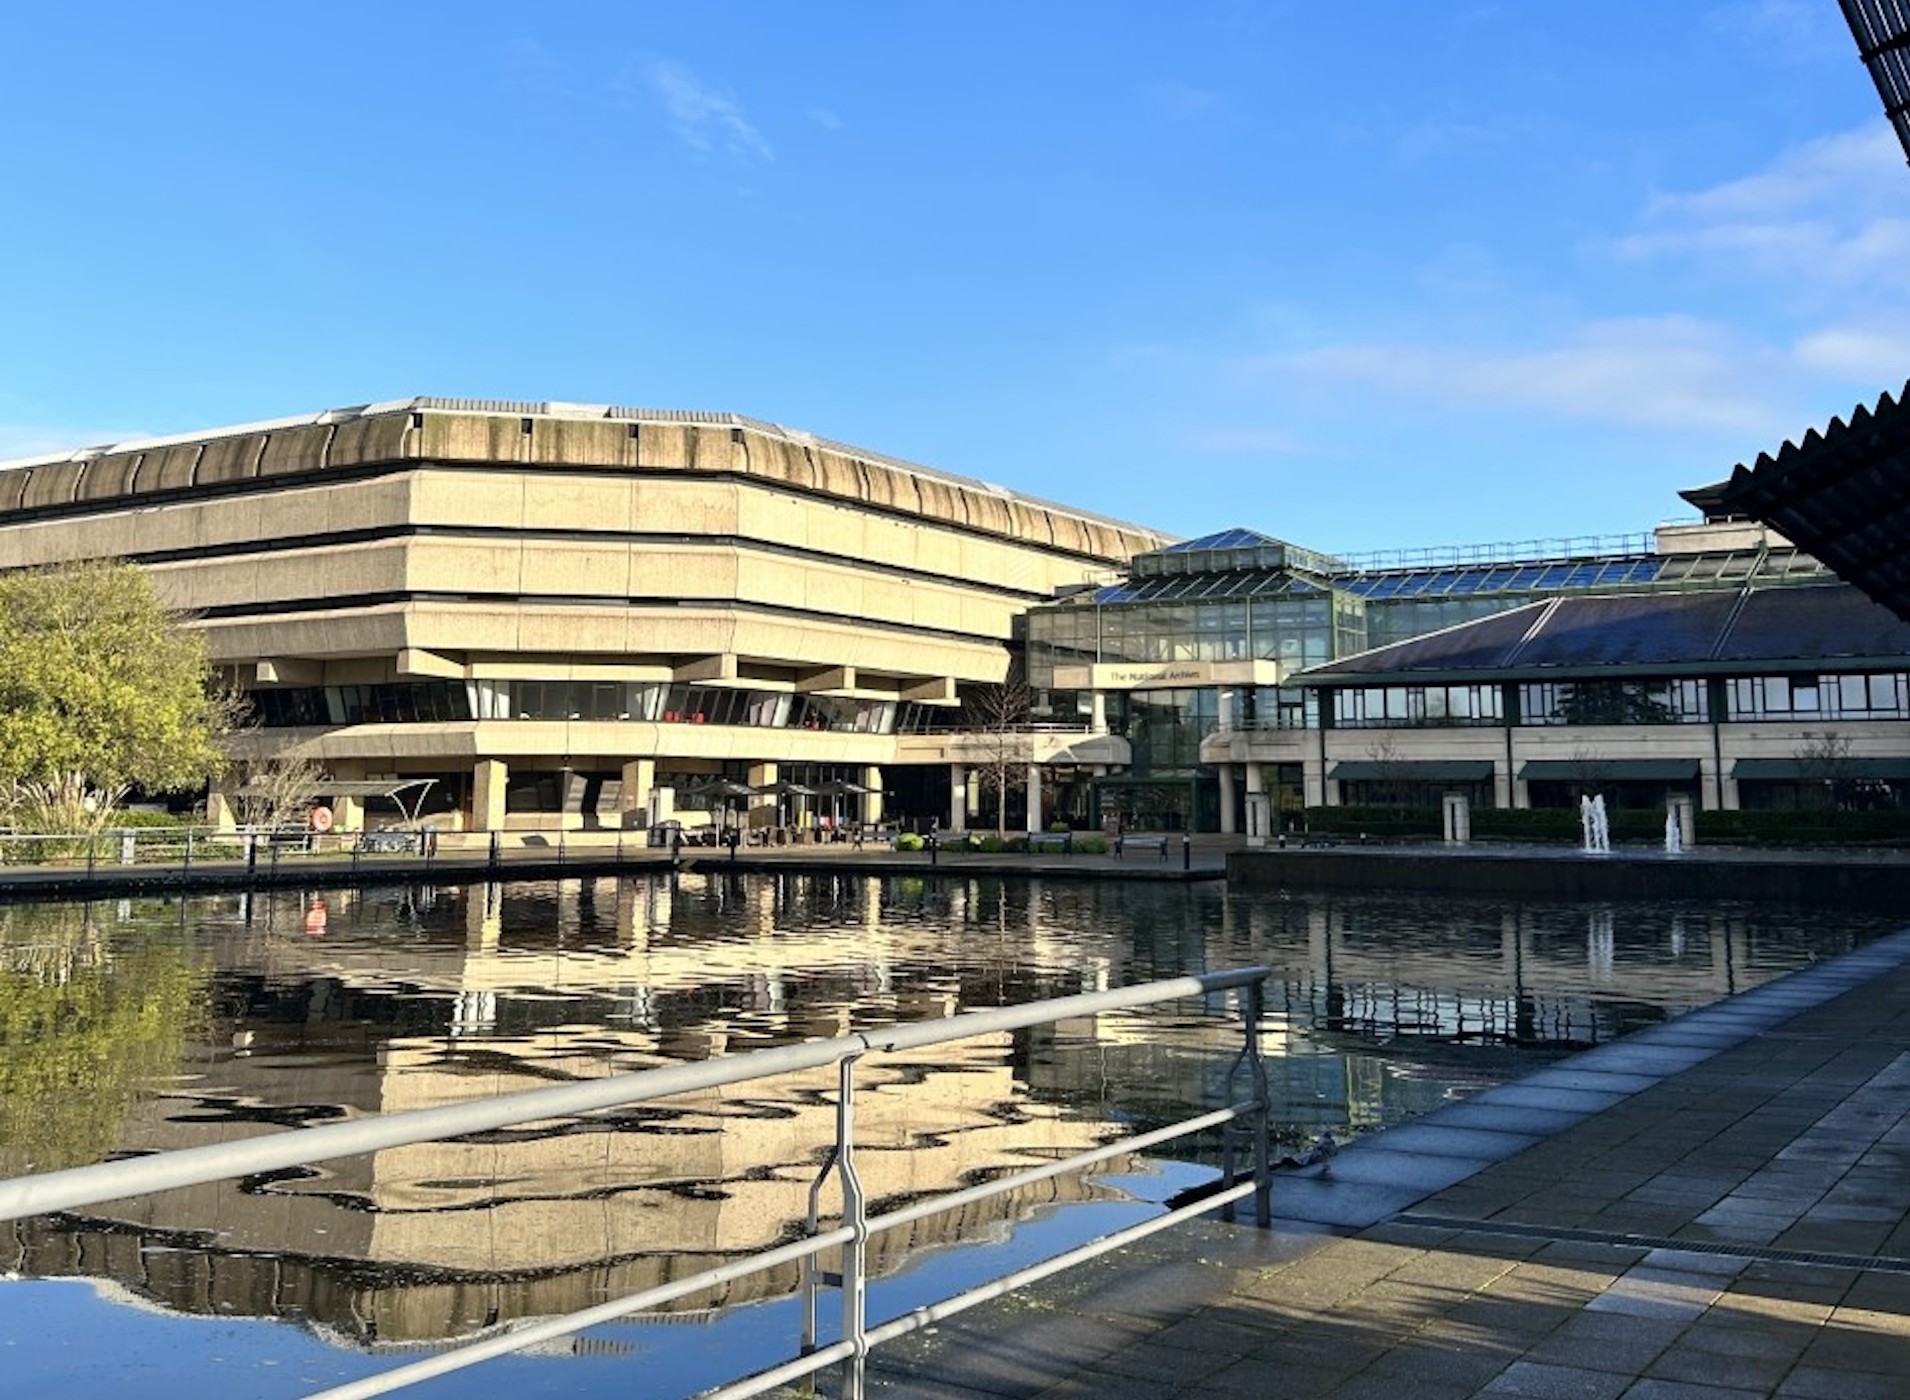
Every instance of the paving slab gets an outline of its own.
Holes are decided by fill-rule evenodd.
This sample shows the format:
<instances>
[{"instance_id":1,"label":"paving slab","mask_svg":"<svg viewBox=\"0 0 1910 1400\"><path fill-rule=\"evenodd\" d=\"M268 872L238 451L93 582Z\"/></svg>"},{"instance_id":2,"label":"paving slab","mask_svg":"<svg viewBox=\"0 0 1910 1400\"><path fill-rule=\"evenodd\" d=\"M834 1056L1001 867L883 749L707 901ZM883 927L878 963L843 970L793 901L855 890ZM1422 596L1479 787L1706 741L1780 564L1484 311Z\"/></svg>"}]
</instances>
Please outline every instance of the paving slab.
<instances>
[{"instance_id":1,"label":"paving slab","mask_svg":"<svg viewBox=\"0 0 1910 1400\"><path fill-rule=\"evenodd\" d=\"M1278 1177L1274 1231L1204 1222L1107 1257L1086 1270L961 1316L872 1357L871 1392L956 1400L1181 1400L1185 1397L1319 1397L1323 1400L1474 1400L1478 1397L1583 1400L1859 1400L1910 1395L1910 931L1676 1021L1659 1034L1606 1046L1344 1148L1324 1169Z\"/></svg>"}]
</instances>

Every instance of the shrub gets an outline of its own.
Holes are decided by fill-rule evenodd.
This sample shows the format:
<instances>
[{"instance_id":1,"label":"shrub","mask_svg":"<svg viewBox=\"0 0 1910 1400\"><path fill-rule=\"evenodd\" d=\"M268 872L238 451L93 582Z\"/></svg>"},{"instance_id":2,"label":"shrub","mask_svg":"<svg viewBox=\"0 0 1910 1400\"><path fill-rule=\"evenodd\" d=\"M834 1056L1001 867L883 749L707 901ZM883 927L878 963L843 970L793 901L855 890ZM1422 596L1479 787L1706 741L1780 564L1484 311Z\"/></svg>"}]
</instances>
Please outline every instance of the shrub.
<instances>
[{"instance_id":1,"label":"shrub","mask_svg":"<svg viewBox=\"0 0 1910 1400\"><path fill-rule=\"evenodd\" d=\"M895 839L895 850L902 852L919 852L923 850L925 845L924 838L917 833L899 833Z\"/></svg>"}]
</instances>

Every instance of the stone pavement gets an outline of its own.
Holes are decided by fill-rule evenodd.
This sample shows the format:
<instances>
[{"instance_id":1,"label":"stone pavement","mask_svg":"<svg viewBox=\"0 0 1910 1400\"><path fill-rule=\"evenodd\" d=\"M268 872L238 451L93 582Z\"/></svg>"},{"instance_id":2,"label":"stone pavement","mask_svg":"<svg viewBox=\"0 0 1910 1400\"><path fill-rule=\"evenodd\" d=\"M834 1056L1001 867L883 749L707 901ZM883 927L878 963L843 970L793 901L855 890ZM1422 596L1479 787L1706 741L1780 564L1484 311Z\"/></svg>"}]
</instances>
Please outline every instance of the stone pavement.
<instances>
[{"instance_id":1,"label":"stone pavement","mask_svg":"<svg viewBox=\"0 0 1910 1400\"><path fill-rule=\"evenodd\" d=\"M985 1305L872 1355L869 1392L934 1400L1168 1400L1172 1397L1329 1397L1333 1400L1456 1400L1476 1396L1564 1400L1856 1400L1910 1395L1910 931L1351 1145L1319 1173L1276 1180L1277 1229L1209 1224L1147 1241L1000 1303Z\"/></svg>"}]
</instances>

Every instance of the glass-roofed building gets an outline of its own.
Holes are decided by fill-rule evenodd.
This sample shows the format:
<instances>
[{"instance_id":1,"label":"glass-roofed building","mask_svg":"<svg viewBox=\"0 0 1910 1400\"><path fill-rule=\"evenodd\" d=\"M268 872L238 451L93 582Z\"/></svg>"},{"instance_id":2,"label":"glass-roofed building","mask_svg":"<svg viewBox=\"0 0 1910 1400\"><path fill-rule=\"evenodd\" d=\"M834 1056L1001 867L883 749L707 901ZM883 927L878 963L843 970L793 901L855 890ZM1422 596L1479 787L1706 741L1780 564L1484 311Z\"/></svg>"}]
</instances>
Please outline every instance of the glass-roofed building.
<instances>
[{"instance_id":1,"label":"glass-roofed building","mask_svg":"<svg viewBox=\"0 0 1910 1400\"><path fill-rule=\"evenodd\" d=\"M1818 562L1755 524L1714 522L1666 527L1638 536L1338 557L1303 548L1252 530L1233 529L1136 555L1123 578L1080 590L1030 612L1026 629L1026 670L1037 718L1124 736L1132 749L1129 767L1120 772L1055 772L1052 810L1077 822L1121 822L1147 829L1239 830L1250 791L1285 813L1331 800L1318 777L1309 790L1303 762L1202 763L1202 743L1223 732L1320 731L1336 727L1336 713L1321 714L1318 687L1296 683L1298 673L1554 597L1711 591L1825 582L1831 577ZM1438 696L1439 723L1502 724L1503 690L1489 685L1449 687Z\"/></svg>"}]
</instances>

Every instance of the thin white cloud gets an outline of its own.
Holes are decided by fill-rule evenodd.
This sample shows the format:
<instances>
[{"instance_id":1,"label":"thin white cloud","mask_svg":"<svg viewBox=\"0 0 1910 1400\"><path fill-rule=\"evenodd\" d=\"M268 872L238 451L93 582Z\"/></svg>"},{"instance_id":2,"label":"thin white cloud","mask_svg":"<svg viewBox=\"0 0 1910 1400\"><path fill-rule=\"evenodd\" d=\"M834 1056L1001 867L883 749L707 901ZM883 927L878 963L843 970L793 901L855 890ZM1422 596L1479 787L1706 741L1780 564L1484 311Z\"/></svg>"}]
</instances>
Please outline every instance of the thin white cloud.
<instances>
[{"instance_id":1,"label":"thin white cloud","mask_svg":"<svg viewBox=\"0 0 1910 1400\"><path fill-rule=\"evenodd\" d=\"M813 122L826 130L833 131L841 130L844 125L843 119L831 109L818 106L809 108L807 114Z\"/></svg>"},{"instance_id":2,"label":"thin white cloud","mask_svg":"<svg viewBox=\"0 0 1910 1400\"><path fill-rule=\"evenodd\" d=\"M702 82L688 67L670 60L654 60L643 65L639 75L644 87L662 107L676 135L695 151L706 154L719 150L742 160L772 161L775 155L769 142L747 118L735 98Z\"/></svg>"},{"instance_id":3,"label":"thin white cloud","mask_svg":"<svg viewBox=\"0 0 1910 1400\"><path fill-rule=\"evenodd\" d=\"M1796 362L1802 368L1827 377L1851 379L1890 387L1910 377L1910 332L1898 327L1878 328L1851 325L1825 328L1800 338L1793 351Z\"/></svg>"},{"instance_id":4,"label":"thin white cloud","mask_svg":"<svg viewBox=\"0 0 1910 1400\"><path fill-rule=\"evenodd\" d=\"M1643 210L1633 231L1613 241L1613 252L1627 259L1691 258L1813 288L1882 283L1910 291L1910 180L1905 179L1902 152L1889 125L1880 121L1858 130L1817 140L1786 152L1763 171L1697 191L1658 195Z\"/></svg>"},{"instance_id":5,"label":"thin white cloud","mask_svg":"<svg viewBox=\"0 0 1910 1400\"><path fill-rule=\"evenodd\" d=\"M1517 411L1657 430L1769 431L1774 422L1767 396L1759 391L1775 354L1745 342L1724 327L1686 317L1608 319L1586 325L1555 346L1527 349L1471 349L1407 343L1327 346L1261 361L1264 372L1360 384L1379 391L1454 405Z\"/></svg>"}]
</instances>

